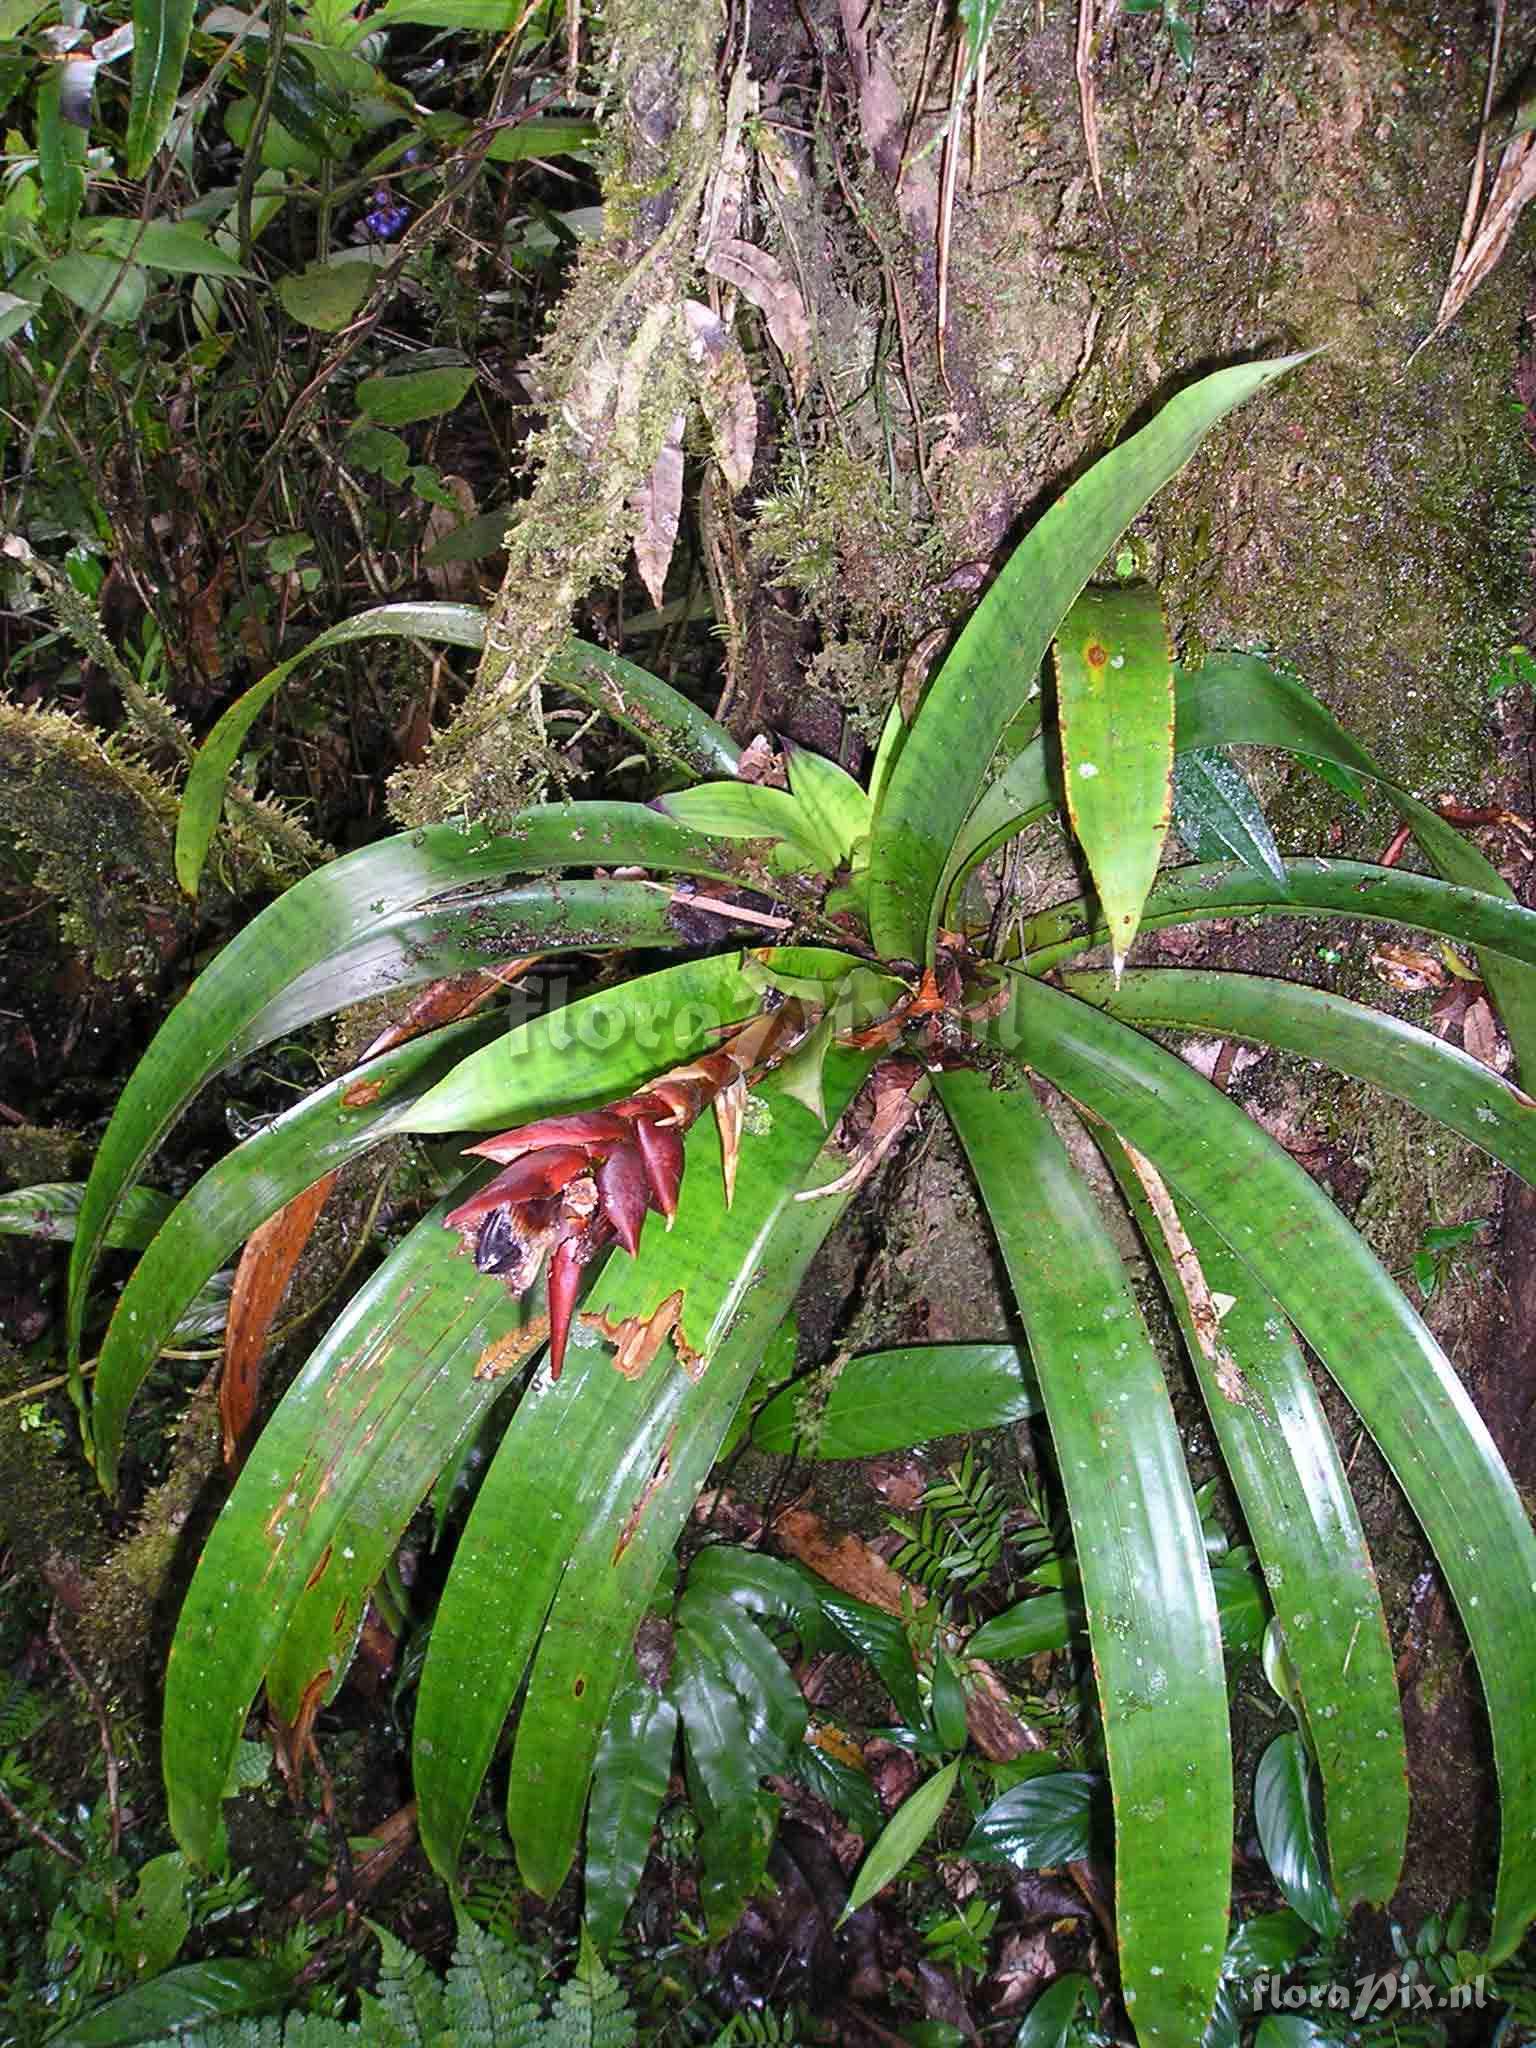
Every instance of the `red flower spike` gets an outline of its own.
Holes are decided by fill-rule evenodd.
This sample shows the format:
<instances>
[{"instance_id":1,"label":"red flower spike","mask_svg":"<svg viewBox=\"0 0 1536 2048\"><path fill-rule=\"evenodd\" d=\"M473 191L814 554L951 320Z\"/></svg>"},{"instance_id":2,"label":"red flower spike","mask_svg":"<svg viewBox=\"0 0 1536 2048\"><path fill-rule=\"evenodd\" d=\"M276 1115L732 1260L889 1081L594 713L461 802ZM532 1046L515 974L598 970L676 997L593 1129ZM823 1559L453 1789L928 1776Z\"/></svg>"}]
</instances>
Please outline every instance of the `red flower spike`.
<instances>
[{"instance_id":1,"label":"red flower spike","mask_svg":"<svg viewBox=\"0 0 1536 2048\"><path fill-rule=\"evenodd\" d=\"M552 1379L558 1380L561 1374L568 1336L578 1293L583 1262L579 1241L567 1237L558 1245L550 1259L547 1280L547 1297L550 1328L549 1347Z\"/></svg>"},{"instance_id":2,"label":"red flower spike","mask_svg":"<svg viewBox=\"0 0 1536 2048\"><path fill-rule=\"evenodd\" d=\"M590 1157L592 1151L627 1136L624 1120L611 1109L547 1118L507 1132L466 1149L466 1156L480 1156L509 1164L533 1149L545 1146L568 1145L581 1147Z\"/></svg>"},{"instance_id":3,"label":"red flower spike","mask_svg":"<svg viewBox=\"0 0 1536 2048\"><path fill-rule=\"evenodd\" d=\"M681 1134L674 1128L661 1126L649 1120L638 1120L634 1126L653 1203L665 1219L669 1228L676 1212L678 1195L684 1164L684 1146Z\"/></svg>"},{"instance_id":4,"label":"red flower spike","mask_svg":"<svg viewBox=\"0 0 1536 2048\"><path fill-rule=\"evenodd\" d=\"M644 1157L639 1143L632 1139L616 1147L596 1169L596 1181L601 1211L612 1225L620 1246L633 1257L638 1251L640 1231L650 1204L650 1190ZM635 1127L636 1131L647 1128L642 1124Z\"/></svg>"},{"instance_id":5,"label":"red flower spike","mask_svg":"<svg viewBox=\"0 0 1536 2048\"><path fill-rule=\"evenodd\" d=\"M685 1130L698 1115L708 1099L705 1087L697 1080L668 1075L652 1084L647 1092L664 1106L668 1121Z\"/></svg>"}]
</instances>

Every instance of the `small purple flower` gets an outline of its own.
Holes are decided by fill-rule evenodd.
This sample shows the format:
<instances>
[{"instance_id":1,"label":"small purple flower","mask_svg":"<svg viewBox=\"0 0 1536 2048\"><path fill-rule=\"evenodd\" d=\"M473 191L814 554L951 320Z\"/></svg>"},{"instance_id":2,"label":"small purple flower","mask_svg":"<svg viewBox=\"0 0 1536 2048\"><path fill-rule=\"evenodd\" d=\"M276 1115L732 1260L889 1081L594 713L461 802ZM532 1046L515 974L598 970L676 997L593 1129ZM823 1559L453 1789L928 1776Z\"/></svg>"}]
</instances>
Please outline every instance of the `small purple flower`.
<instances>
[{"instance_id":1,"label":"small purple flower","mask_svg":"<svg viewBox=\"0 0 1536 2048\"><path fill-rule=\"evenodd\" d=\"M363 218L362 224L370 238L380 241L391 241L399 235L411 217L411 209L408 203L396 197L387 186L380 186L372 193L372 208Z\"/></svg>"}]
</instances>

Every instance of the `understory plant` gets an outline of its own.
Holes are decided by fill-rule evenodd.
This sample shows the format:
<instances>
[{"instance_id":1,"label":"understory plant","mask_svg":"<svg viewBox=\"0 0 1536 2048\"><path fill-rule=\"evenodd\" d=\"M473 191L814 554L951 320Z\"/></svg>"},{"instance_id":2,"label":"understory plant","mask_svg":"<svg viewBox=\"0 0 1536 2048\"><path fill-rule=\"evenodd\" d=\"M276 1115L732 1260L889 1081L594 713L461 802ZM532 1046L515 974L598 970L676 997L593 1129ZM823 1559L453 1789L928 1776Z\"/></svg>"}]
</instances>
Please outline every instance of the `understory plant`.
<instances>
[{"instance_id":1,"label":"understory plant","mask_svg":"<svg viewBox=\"0 0 1536 2048\"><path fill-rule=\"evenodd\" d=\"M1408 1807L1401 1717L1383 1608L1343 1469L1299 1346L1309 1345L1381 1448L1440 1560L1482 1675L1503 1809L1489 1960L1508 1957L1536 1910L1536 1538L1495 1447L1432 1333L1325 1192L1233 1102L1150 1034L1199 1030L1297 1051L1386 1089L1536 1181L1536 1105L1509 1080L1422 1030L1328 993L1263 977L1131 965L1136 934L1204 918L1357 917L1416 927L1474 949L1521 1062L1536 1049L1536 922L1472 845L1383 773L1298 682L1251 655L1176 667L1153 592L1091 583L1121 534L1224 414L1297 361L1234 366L1192 385L1067 490L1028 533L968 622L909 722L892 712L866 789L828 761L790 751L784 788L747 778L732 740L693 706L616 656L573 643L549 678L644 735L664 770L655 803L550 803L492 833L446 825L366 846L289 888L214 960L161 1028L116 1107L76 1217L70 1308L76 1359L96 1261L154 1147L192 1096L230 1062L360 998L550 955L603 954L612 962L587 994L431 1028L319 1089L209 1170L148 1241L77 1397L99 1480L114 1489L128 1405L190 1297L268 1215L386 1136L459 1134L466 1173L353 1295L274 1410L207 1542L180 1618L165 1684L164 1764L173 1830L196 1862L217 1860L232 1762L257 1691L295 1753L346 1673L368 1598L422 1501L439 1505L491 1444L435 1613L415 1707L413 1765L422 1841L448 1877L511 1716L505 1817L526 1883L551 1896L576 1861L596 1759L640 1732L653 1762L613 1794L659 1806L688 1662L638 1673L632 1646L686 1521L818 1245L929 1092L959 1135L1008 1269L1070 1520L1113 1799L1116 1924L1125 2001L1142 2042L1198 2041L1217 1998L1227 1934L1234 1810L1220 1610L1162 1366L1105 1220L1040 1098L1048 1083L1105 1152L1166 1284L1272 1603L1324 1802L1330 1882L1342 1905L1389 1898L1402 1868ZM1277 747L1378 787L1436 872L1281 856L1209 763L1232 745ZM1087 864L1092 893L988 923L966 885L986 855L1055 814ZM242 735L291 662L237 704L206 746L182 806L181 873L194 885ZM394 633L476 646L485 623L470 607L410 604L371 611L311 645ZM1236 857L1163 866L1176 762ZM997 1362L978 1377L973 1428L997 1417ZM1054 642L1054 698L1033 688Z\"/></svg>"}]
</instances>

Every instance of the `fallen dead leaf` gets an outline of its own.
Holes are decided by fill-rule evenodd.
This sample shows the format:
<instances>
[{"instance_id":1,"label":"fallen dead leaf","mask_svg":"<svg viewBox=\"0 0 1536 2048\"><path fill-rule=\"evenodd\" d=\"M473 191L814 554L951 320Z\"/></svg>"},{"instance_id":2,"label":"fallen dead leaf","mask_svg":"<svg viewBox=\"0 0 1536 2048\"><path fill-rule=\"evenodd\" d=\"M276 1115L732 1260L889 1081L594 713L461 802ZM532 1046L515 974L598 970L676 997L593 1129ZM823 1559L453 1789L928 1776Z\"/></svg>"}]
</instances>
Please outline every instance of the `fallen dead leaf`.
<instances>
[{"instance_id":1,"label":"fallen dead leaf","mask_svg":"<svg viewBox=\"0 0 1536 2048\"><path fill-rule=\"evenodd\" d=\"M1405 992L1417 993L1445 987L1449 976L1444 963L1438 956L1410 946L1382 945L1372 952L1370 963L1380 977L1390 985Z\"/></svg>"},{"instance_id":2,"label":"fallen dead leaf","mask_svg":"<svg viewBox=\"0 0 1536 2048\"><path fill-rule=\"evenodd\" d=\"M740 240L724 239L715 242L708 252L706 267L710 274L736 287L764 316L770 334L788 368L797 400L803 398L811 380L812 363L809 321L801 294L775 256L755 245Z\"/></svg>"},{"instance_id":3,"label":"fallen dead leaf","mask_svg":"<svg viewBox=\"0 0 1536 2048\"><path fill-rule=\"evenodd\" d=\"M640 578L658 611L664 604L665 583L676 542L682 505L684 472L683 438L686 414L679 410L670 421L651 471L630 499L635 523L633 546Z\"/></svg>"},{"instance_id":4,"label":"fallen dead leaf","mask_svg":"<svg viewBox=\"0 0 1536 2048\"><path fill-rule=\"evenodd\" d=\"M702 301L684 301L683 312L689 335L689 354L698 371L697 391L717 462L731 492L740 492L749 482L756 449L757 408L745 354L723 321Z\"/></svg>"},{"instance_id":5,"label":"fallen dead leaf","mask_svg":"<svg viewBox=\"0 0 1536 2048\"><path fill-rule=\"evenodd\" d=\"M1462 1039L1465 1050L1487 1067L1498 1072L1500 1050L1496 1020L1487 999L1478 995L1468 1007L1463 1020Z\"/></svg>"}]
</instances>

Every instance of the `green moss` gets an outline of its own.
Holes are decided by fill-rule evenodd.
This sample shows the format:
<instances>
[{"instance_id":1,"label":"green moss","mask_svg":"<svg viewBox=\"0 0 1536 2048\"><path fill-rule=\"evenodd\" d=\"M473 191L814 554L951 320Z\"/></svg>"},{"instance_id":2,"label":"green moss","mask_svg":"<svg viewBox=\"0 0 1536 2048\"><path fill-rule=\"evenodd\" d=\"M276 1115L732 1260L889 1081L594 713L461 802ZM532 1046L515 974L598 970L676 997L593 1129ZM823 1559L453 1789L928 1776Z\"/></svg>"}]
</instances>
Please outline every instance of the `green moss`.
<instances>
[{"instance_id":1,"label":"green moss","mask_svg":"<svg viewBox=\"0 0 1536 2048\"><path fill-rule=\"evenodd\" d=\"M89 1163L89 1145L79 1134L66 1130L23 1125L0 1130L0 1191L76 1179Z\"/></svg>"},{"instance_id":2,"label":"green moss","mask_svg":"<svg viewBox=\"0 0 1536 2048\"><path fill-rule=\"evenodd\" d=\"M172 858L177 802L171 789L142 764L97 740L85 727L65 715L28 711L0 698L0 795L7 832L31 858L36 885L59 898L61 935L84 952L102 978L152 984L165 958L183 943L191 928L191 912L175 881Z\"/></svg>"}]
</instances>

